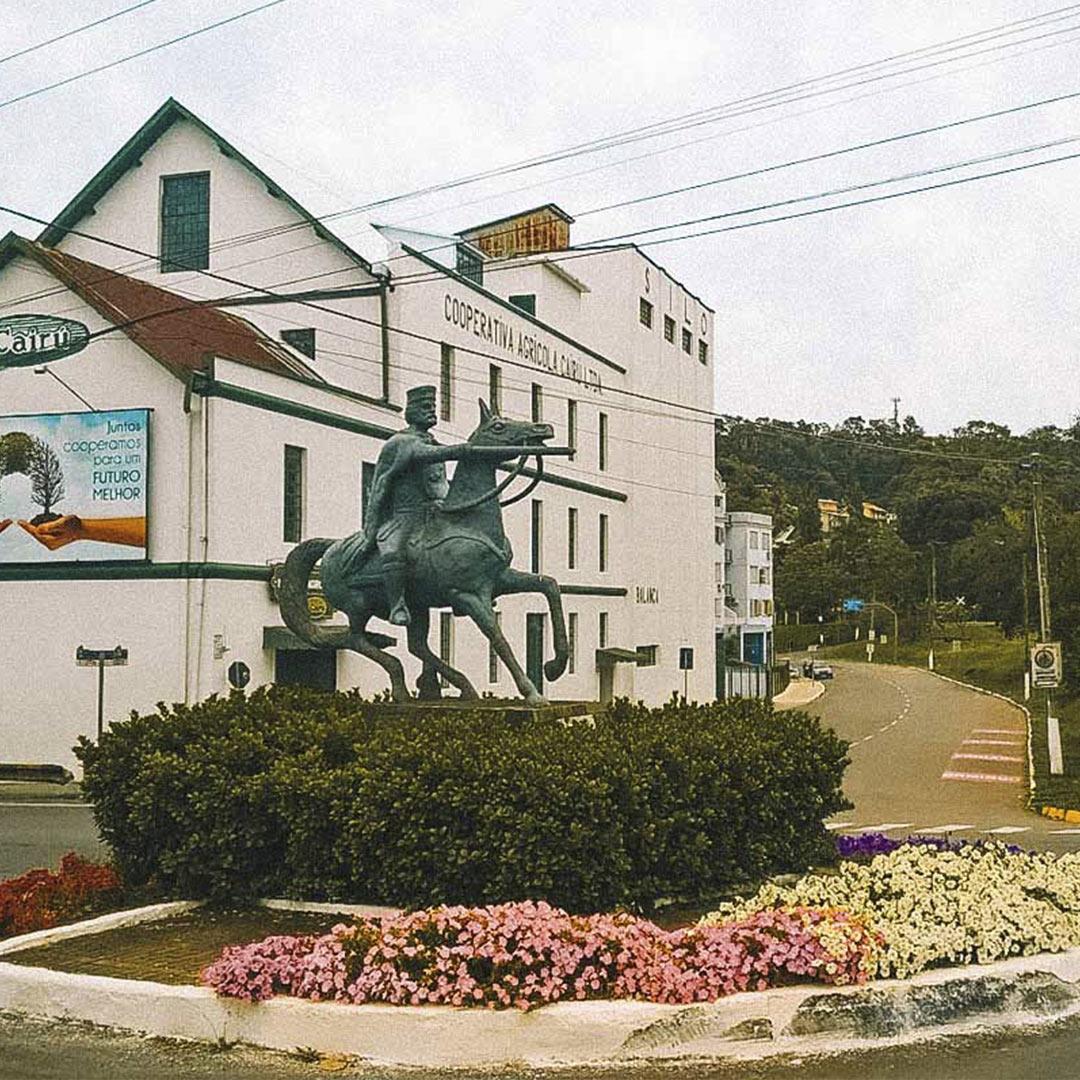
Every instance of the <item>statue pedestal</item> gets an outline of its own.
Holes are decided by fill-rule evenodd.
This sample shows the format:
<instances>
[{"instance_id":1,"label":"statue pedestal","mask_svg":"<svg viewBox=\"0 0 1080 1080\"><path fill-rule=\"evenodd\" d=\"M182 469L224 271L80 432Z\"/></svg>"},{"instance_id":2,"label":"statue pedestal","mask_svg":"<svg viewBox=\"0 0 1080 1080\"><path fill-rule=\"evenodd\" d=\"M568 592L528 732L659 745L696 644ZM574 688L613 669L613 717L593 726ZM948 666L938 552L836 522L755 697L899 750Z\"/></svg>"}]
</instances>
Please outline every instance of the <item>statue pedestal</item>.
<instances>
[{"instance_id":1,"label":"statue pedestal","mask_svg":"<svg viewBox=\"0 0 1080 1080\"><path fill-rule=\"evenodd\" d=\"M490 715L494 719L522 722L540 720L570 721L603 714L608 711L609 706L595 701L553 701L545 705L531 706L520 699L483 698L470 700L455 697L429 701L416 700L406 703L372 703L365 710L376 716L397 717L468 712Z\"/></svg>"}]
</instances>

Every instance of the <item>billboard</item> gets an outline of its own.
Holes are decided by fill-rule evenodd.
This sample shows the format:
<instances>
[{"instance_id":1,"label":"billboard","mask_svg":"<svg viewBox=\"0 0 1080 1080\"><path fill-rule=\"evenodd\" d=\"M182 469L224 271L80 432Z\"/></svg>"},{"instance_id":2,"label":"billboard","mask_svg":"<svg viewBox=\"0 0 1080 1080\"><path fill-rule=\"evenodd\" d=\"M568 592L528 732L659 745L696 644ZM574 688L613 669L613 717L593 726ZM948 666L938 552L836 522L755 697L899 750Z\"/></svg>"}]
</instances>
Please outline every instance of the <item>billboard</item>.
<instances>
[{"instance_id":1,"label":"billboard","mask_svg":"<svg viewBox=\"0 0 1080 1080\"><path fill-rule=\"evenodd\" d=\"M147 558L147 501L150 410L126 410L0 417L0 564L138 560Z\"/></svg>"}]
</instances>

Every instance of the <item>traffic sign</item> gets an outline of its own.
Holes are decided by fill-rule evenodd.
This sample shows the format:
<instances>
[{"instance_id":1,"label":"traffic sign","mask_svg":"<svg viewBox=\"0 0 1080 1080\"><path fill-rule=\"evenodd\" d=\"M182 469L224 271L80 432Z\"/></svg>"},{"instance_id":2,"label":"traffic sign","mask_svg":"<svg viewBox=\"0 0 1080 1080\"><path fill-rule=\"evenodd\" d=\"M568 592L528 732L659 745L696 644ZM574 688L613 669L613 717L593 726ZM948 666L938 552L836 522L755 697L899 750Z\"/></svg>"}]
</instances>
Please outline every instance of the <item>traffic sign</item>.
<instances>
[{"instance_id":1,"label":"traffic sign","mask_svg":"<svg viewBox=\"0 0 1080 1080\"><path fill-rule=\"evenodd\" d=\"M239 690L244 688L249 683L251 675L249 666L242 661L235 661L229 665L227 672L228 682L232 688Z\"/></svg>"},{"instance_id":2,"label":"traffic sign","mask_svg":"<svg viewBox=\"0 0 1080 1080\"><path fill-rule=\"evenodd\" d=\"M1051 689L1060 686L1062 674L1062 648L1060 642L1036 643L1031 650L1032 685L1037 688Z\"/></svg>"},{"instance_id":3,"label":"traffic sign","mask_svg":"<svg viewBox=\"0 0 1080 1080\"><path fill-rule=\"evenodd\" d=\"M864 601L856 598L843 599L843 610L846 612L859 612L863 610L864 606Z\"/></svg>"},{"instance_id":4,"label":"traffic sign","mask_svg":"<svg viewBox=\"0 0 1080 1080\"><path fill-rule=\"evenodd\" d=\"M128 662L128 651L126 647L117 646L112 649L88 649L80 645L76 651L76 665L81 666L126 666Z\"/></svg>"}]
</instances>

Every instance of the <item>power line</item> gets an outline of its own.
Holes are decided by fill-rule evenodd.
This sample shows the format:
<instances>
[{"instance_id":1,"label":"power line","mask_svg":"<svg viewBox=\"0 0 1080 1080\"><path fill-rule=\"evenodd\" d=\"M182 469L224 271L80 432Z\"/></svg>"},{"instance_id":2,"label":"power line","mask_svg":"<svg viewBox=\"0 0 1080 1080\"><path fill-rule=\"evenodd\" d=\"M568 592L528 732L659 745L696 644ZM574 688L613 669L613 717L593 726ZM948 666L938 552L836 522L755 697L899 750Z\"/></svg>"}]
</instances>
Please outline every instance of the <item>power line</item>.
<instances>
[{"instance_id":1,"label":"power line","mask_svg":"<svg viewBox=\"0 0 1080 1080\"><path fill-rule=\"evenodd\" d=\"M0 102L1 109L101 72L108 70L221 27L285 2L287 0L268 0L268 2L214 23L201 27L175 38L157 44L50 84Z\"/></svg>"},{"instance_id":2,"label":"power line","mask_svg":"<svg viewBox=\"0 0 1080 1080\"><path fill-rule=\"evenodd\" d=\"M102 25L128 13L155 3L158 0L141 0L141 2L129 6L111 14L30 46L21 49L0 58L0 64L28 54L50 45L69 38L94 27Z\"/></svg>"}]
</instances>

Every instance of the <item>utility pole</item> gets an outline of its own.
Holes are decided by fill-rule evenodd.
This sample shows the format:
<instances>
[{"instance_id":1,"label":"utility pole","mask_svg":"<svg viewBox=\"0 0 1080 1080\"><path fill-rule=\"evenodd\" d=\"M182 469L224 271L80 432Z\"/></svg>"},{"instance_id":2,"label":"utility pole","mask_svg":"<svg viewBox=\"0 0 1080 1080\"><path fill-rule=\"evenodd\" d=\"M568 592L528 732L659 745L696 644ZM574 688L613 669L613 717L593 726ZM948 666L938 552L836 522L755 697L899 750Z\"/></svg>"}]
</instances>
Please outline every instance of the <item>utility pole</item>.
<instances>
[{"instance_id":1,"label":"utility pole","mask_svg":"<svg viewBox=\"0 0 1080 1080\"><path fill-rule=\"evenodd\" d=\"M1049 643L1051 635L1051 616L1047 559L1044 535L1040 525L1040 513L1042 501L1041 479L1039 475L1039 455L1035 453L1031 455L1032 493L1032 516L1034 536L1041 642ZM1064 771L1058 718L1052 715L1052 691L1048 686L1046 690L1046 716L1049 759L1049 770L1052 775L1062 775Z\"/></svg>"},{"instance_id":2,"label":"utility pole","mask_svg":"<svg viewBox=\"0 0 1080 1080\"><path fill-rule=\"evenodd\" d=\"M893 424L894 428L899 428L899 404L902 398L896 397L892 397L893 409Z\"/></svg>"},{"instance_id":3,"label":"utility pole","mask_svg":"<svg viewBox=\"0 0 1080 1080\"><path fill-rule=\"evenodd\" d=\"M929 635L928 668L931 672L935 668L934 645L934 638L936 626L937 586L936 551L937 541L929 541L931 556L930 618Z\"/></svg>"}]
</instances>

